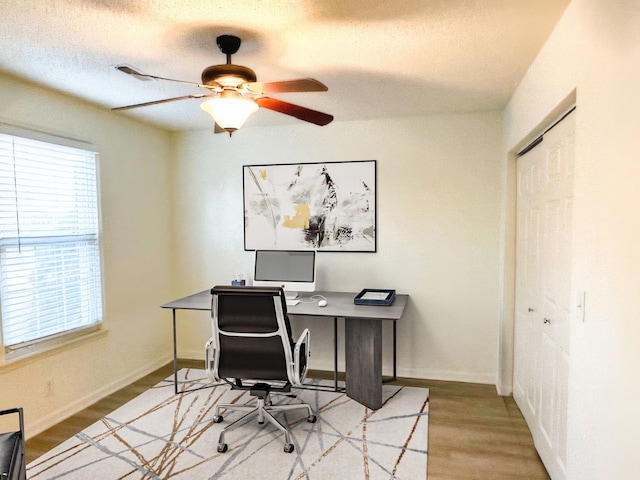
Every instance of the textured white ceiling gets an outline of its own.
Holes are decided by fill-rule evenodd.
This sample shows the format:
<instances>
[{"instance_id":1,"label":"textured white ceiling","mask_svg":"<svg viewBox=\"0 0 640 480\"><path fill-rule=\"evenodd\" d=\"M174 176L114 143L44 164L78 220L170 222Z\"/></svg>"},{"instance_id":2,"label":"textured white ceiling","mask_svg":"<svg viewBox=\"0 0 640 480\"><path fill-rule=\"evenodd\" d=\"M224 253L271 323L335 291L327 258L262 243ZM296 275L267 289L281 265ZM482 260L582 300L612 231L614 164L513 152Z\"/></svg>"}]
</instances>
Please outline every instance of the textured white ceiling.
<instances>
[{"instance_id":1,"label":"textured white ceiling","mask_svg":"<svg viewBox=\"0 0 640 480\"><path fill-rule=\"evenodd\" d=\"M141 81L117 71L113 66L126 63L145 73L199 83L201 71L209 65L226 63L225 56L219 52L214 38L223 33L237 34L244 42L232 62L255 69L259 82L314 77L329 86L329 92L280 94L275 97L334 115L336 121L498 109L503 108L570 0L90 0L3 0L0 4L0 70L56 89L108 108L203 92L195 87L162 81ZM211 128L211 118L199 108L200 101L194 99L120 112L171 130ZM249 120L247 126L299 122L289 117L262 109Z\"/></svg>"}]
</instances>

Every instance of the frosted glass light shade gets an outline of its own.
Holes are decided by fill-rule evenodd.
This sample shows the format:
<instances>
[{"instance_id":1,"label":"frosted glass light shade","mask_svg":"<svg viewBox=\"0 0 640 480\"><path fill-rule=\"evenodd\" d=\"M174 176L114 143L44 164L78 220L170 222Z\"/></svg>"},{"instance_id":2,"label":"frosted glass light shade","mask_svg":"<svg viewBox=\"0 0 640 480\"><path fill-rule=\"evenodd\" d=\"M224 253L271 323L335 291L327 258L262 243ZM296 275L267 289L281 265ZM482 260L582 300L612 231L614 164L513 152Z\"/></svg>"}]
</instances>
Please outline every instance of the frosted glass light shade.
<instances>
[{"instance_id":1,"label":"frosted glass light shade","mask_svg":"<svg viewBox=\"0 0 640 480\"><path fill-rule=\"evenodd\" d=\"M213 119L221 128L231 132L240 128L253 113L258 110L259 106L253 99L244 97L233 90L225 90L219 95L205 101L201 104L201 108L212 116Z\"/></svg>"}]
</instances>

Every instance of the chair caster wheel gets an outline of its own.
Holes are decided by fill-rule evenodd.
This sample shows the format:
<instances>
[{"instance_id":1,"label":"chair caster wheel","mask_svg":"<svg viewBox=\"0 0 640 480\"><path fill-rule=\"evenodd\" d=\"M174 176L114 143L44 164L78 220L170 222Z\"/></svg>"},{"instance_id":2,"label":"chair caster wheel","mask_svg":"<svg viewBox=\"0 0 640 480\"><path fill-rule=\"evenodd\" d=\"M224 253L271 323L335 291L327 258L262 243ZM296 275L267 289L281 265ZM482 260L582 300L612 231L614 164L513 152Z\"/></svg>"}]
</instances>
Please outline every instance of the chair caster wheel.
<instances>
[{"instance_id":1,"label":"chair caster wheel","mask_svg":"<svg viewBox=\"0 0 640 480\"><path fill-rule=\"evenodd\" d=\"M217 452L220 453L224 453L228 450L228 446L225 442L224 444L219 444L217 448Z\"/></svg>"},{"instance_id":2,"label":"chair caster wheel","mask_svg":"<svg viewBox=\"0 0 640 480\"><path fill-rule=\"evenodd\" d=\"M311 415L307 417L307 422L310 423L316 423L317 419L317 417L315 415Z\"/></svg>"},{"instance_id":3,"label":"chair caster wheel","mask_svg":"<svg viewBox=\"0 0 640 480\"><path fill-rule=\"evenodd\" d=\"M214 417L213 415L213 422L216 423L221 423L223 420L223 416L219 415L215 415Z\"/></svg>"},{"instance_id":4,"label":"chair caster wheel","mask_svg":"<svg viewBox=\"0 0 640 480\"><path fill-rule=\"evenodd\" d=\"M284 452L287 453L292 453L294 450L294 445L289 443L284 445Z\"/></svg>"}]
</instances>

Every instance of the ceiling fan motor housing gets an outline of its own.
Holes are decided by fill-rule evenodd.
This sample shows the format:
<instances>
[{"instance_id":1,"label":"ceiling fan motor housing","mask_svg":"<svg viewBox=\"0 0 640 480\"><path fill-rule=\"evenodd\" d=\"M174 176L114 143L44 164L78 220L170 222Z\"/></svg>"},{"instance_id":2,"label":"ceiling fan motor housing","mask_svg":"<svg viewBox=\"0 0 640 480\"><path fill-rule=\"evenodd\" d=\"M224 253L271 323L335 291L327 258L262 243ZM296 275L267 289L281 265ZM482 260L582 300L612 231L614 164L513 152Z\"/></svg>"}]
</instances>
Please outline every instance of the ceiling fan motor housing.
<instances>
[{"instance_id":1,"label":"ceiling fan motor housing","mask_svg":"<svg viewBox=\"0 0 640 480\"><path fill-rule=\"evenodd\" d=\"M226 55L230 55L234 54L239 50L241 43L241 39L234 35L225 34L227 35L221 35L216 38L216 42L220 51Z\"/></svg>"},{"instance_id":2,"label":"ceiling fan motor housing","mask_svg":"<svg viewBox=\"0 0 640 480\"><path fill-rule=\"evenodd\" d=\"M214 86L217 84L230 87L235 87L242 83L251 82L255 82L257 79L255 72L250 68L238 65L228 64L210 66L203 70L202 75L202 84Z\"/></svg>"}]
</instances>

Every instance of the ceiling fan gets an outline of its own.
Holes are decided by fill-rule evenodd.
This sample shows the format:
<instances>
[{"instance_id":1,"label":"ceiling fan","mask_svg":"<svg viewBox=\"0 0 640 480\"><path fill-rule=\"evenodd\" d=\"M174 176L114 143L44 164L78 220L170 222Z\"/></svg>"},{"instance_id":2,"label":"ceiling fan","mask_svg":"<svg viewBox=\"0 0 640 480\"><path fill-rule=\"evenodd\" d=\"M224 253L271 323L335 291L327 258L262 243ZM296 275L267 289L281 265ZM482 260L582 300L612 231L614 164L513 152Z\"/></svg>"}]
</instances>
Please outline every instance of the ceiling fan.
<instances>
[{"instance_id":1,"label":"ceiling fan","mask_svg":"<svg viewBox=\"0 0 640 480\"><path fill-rule=\"evenodd\" d=\"M225 132L232 133L243 125L250 115L260 107L292 116L301 120L322 126L333 121L334 116L267 96L265 94L297 92L320 92L329 90L323 83L311 78L306 78L286 81L266 82L258 82L255 72L249 67L231 64L231 55L237 52L241 44L240 38L232 35L222 35L217 37L217 45L221 52L226 55L226 64L208 66L201 74L202 84L141 73L127 65L116 65L117 70L143 80L156 79L193 85L208 90L204 93L187 95L114 108L112 110L124 110L194 98L205 98L200 107L214 118L216 133Z\"/></svg>"}]
</instances>

